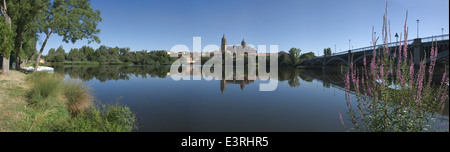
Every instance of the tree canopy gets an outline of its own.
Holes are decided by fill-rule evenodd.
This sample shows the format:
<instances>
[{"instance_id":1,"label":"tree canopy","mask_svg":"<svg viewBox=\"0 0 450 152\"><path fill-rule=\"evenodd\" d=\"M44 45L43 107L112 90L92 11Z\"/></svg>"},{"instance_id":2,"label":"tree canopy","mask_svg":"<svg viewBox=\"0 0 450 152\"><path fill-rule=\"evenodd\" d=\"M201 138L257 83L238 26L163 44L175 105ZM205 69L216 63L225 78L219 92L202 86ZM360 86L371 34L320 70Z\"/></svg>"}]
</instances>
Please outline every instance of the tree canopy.
<instances>
[{"instance_id":1,"label":"tree canopy","mask_svg":"<svg viewBox=\"0 0 450 152\"><path fill-rule=\"evenodd\" d=\"M81 61L94 62L98 62L104 64L129 63L137 65L169 65L173 63L177 58L171 58L167 51L161 50L149 51L145 50L139 51L135 51L131 52L130 48L108 47L103 45L98 48L94 50L94 49L88 46L84 46L81 48L73 48L66 54L64 50L61 45L56 51L54 48L50 49L46 58L47 62L57 62L72 61L76 62Z\"/></svg>"},{"instance_id":2,"label":"tree canopy","mask_svg":"<svg viewBox=\"0 0 450 152\"><path fill-rule=\"evenodd\" d=\"M16 0L16 1L9 3L9 13L12 19L13 29L15 31L14 44L14 51L13 55L16 62L16 69L20 69L20 62L22 58L28 59L35 54L36 49L30 48L30 43L36 43L36 34L38 27L37 20L42 19L44 16L43 12L44 12L45 7L48 2L47 0ZM23 47L27 47L24 49Z\"/></svg>"},{"instance_id":3,"label":"tree canopy","mask_svg":"<svg viewBox=\"0 0 450 152\"><path fill-rule=\"evenodd\" d=\"M62 37L64 42L68 43L70 42L74 43L78 40L87 39L88 43L95 42L100 43L100 38L96 35L100 33L100 29L97 28L98 23L101 22L100 11L94 10L90 7L90 3L89 0L54 0L48 3L47 8L45 12L46 17L37 21L40 27L38 31L40 33L44 33L46 37L41 48L37 57L35 71L37 68L38 62L48 40L52 33L55 33Z\"/></svg>"},{"instance_id":4,"label":"tree canopy","mask_svg":"<svg viewBox=\"0 0 450 152\"><path fill-rule=\"evenodd\" d=\"M8 27L4 20L4 17L2 16L0 16L0 55L4 56L5 57L9 57L10 54L13 49L13 42L12 38L14 34L12 30L9 28Z\"/></svg>"},{"instance_id":5,"label":"tree canopy","mask_svg":"<svg viewBox=\"0 0 450 152\"><path fill-rule=\"evenodd\" d=\"M298 63L299 61L299 60L301 49L297 48L291 48L289 51L289 56L291 60L291 64L294 65Z\"/></svg>"},{"instance_id":6,"label":"tree canopy","mask_svg":"<svg viewBox=\"0 0 450 152\"><path fill-rule=\"evenodd\" d=\"M307 52L309 53L302 54L300 57L301 60L305 60L308 59L316 57L314 56L316 55L312 52Z\"/></svg>"},{"instance_id":7,"label":"tree canopy","mask_svg":"<svg viewBox=\"0 0 450 152\"><path fill-rule=\"evenodd\" d=\"M330 56L332 53L331 48L324 48L323 52L324 54L324 56Z\"/></svg>"},{"instance_id":8,"label":"tree canopy","mask_svg":"<svg viewBox=\"0 0 450 152\"><path fill-rule=\"evenodd\" d=\"M3 42L0 43L0 48L2 51L0 52L2 56L2 75L9 75L9 58L11 51L12 41L11 41L13 34L11 31L12 30L11 19L9 15L8 5L12 2L10 1L3 0L3 1L0 5L0 11L2 19L0 21L2 29L0 29L2 33L0 39L4 38L3 39Z\"/></svg>"}]
</instances>

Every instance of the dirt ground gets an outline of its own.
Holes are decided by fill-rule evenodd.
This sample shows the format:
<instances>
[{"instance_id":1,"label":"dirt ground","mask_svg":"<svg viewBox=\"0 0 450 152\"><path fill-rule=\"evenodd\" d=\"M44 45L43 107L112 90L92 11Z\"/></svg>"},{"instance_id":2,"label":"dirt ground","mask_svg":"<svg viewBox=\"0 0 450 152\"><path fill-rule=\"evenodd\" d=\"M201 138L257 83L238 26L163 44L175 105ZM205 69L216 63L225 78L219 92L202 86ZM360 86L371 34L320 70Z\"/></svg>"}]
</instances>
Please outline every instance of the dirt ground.
<instances>
[{"instance_id":1,"label":"dirt ground","mask_svg":"<svg viewBox=\"0 0 450 152\"><path fill-rule=\"evenodd\" d=\"M15 120L21 119L22 112L16 110L21 106L25 106L27 105L25 97L25 90L29 89L25 83L26 74L15 70L11 70L9 76L5 76L0 74L0 132L15 131L8 129L11 122Z\"/></svg>"}]
</instances>

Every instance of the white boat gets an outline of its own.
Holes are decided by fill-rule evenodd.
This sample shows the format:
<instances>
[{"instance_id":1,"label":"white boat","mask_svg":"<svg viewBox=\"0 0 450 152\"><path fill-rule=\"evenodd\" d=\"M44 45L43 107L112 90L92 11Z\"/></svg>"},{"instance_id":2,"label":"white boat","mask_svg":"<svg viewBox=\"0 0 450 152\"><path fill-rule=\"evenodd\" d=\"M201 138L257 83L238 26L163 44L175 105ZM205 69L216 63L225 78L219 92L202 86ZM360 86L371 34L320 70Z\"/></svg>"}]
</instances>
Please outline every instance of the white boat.
<instances>
[{"instance_id":1,"label":"white boat","mask_svg":"<svg viewBox=\"0 0 450 152\"><path fill-rule=\"evenodd\" d=\"M39 66L37 70L38 71L45 71L51 73L53 73L54 69L52 67L40 66ZM25 67L24 70L30 71L34 71L34 67Z\"/></svg>"},{"instance_id":2,"label":"white boat","mask_svg":"<svg viewBox=\"0 0 450 152\"><path fill-rule=\"evenodd\" d=\"M390 85L388 85L388 88L399 90L402 88L401 85L397 84L394 84L392 81ZM382 84L383 82L383 80L379 79L377 79L376 82ZM410 88L409 87L408 83L406 83L404 84L406 88Z\"/></svg>"}]
</instances>

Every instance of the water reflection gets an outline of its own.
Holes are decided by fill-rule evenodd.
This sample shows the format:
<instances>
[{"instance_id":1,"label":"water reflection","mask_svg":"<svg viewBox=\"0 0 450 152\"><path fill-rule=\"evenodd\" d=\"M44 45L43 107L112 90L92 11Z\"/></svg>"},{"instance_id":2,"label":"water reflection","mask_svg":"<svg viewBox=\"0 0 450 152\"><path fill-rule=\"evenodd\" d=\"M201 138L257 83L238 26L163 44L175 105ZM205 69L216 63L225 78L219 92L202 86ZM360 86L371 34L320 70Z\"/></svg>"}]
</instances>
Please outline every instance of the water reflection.
<instances>
[{"instance_id":1,"label":"water reflection","mask_svg":"<svg viewBox=\"0 0 450 152\"><path fill-rule=\"evenodd\" d=\"M339 120L339 114L337 106L346 108L344 75L340 69L314 70L301 69L279 68L277 81L279 81L277 90L270 92L259 92L256 86L263 78L258 75L252 77L244 70L243 78L238 78L236 74L231 75L228 80L196 81L175 81L171 79L170 66L108 66L66 66L54 67L56 73L63 73L69 78L82 80L89 84L93 89L96 98L102 101L110 101L122 97L121 102L130 107L137 115L141 131L285 131L345 131ZM203 75L195 74L191 69L183 76L198 77ZM443 115L448 118L448 102L447 100ZM344 119L350 119L351 115L343 114ZM341 108L342 113L345 108ZM222 75L217 77L226 77Z\"/></svg>"},{"instance_id":2,"label":"water reflection","mask_svg":"<svg viewBox=\"0 0 450 152\"><path fill-rule=\"evenodd\" d=\"M95 79L99 80L101 82L105 82L111 80L129 80L131 74L135 77L148 78L146 77L157 78L165 78L171 75L170 70L170 66L128 66L106 65L101 66L58 66L54 67L55 72L60 73L67 75L72 79L79 79L83 81L89 81ZM209 77L220 77L220 91L224 93L227 85L240 85L241 90L244 90L246 85L252 84L256 79L268 79L269 77L260 76L256 73L256 77L249 77L247 69L243 74L244 78L237 78L238 75L234 69L233 75L225 76L225 69L218 75L206 75ZM281 68L278 72L278 81L288 81L289 86L294 87L300 87L300 79L310 82L314 79L304 75L300 75L300 70L289 68ZM189 66L187 72L178 74L176 75L193 77L196 76L204 76L200 73L194 73L192 66ZM215 70L212 67L211 70ZM329 85L327 84L327 85L329 89Z\"/></svg>"},{"instance_id":3,"label":"water reflection","mask_svg":"<svg viewBox=\"0 0 450 152\"><path fill-rule=\"evenodd\" d=\"M105 65L103 66L58 66L53 68L55 72L68 75L72 79L79 79L83 81L89 81L95 79L99 80L101 82L105 82L111 80L129 80L131 75L135 77L148 78L146 77L157 78L165 78L171 75L170 70L170 66L127 66ZM289 68L279 68L278 73L278 81L282 82L287 81L290 87L298 87L301 85L300 81L312 82L314 80L320 82L323 88L332 88L345 91L344 74L341 69L317 69L309 70ZM208 75L211 77L221 77L220 84L220 92L224 94L228 85L239 85L241 90L244 90L246 85L249 85L254 83L256 79L268 79L268 77L262 77L256 74L256 77L249 77L246 69L242 75L245 77L241 81L237 77L236 70L234 69L233 75L225 76L225 70L222 71L221 75ZM192 66L187 67L188 72L178 74L184 76L202 76L202 73L194 73ZM447 101L443 115L449 116L448 104L449 105ZM210 82L214 83L215 81Z\"/></svg>"},{"instance_id":4,"label":"water reflection","mask_svg":"<svg viewBox=\"0 0 450 152\"><path fill-rule=\"evenodd\" d=\"M165 78L171 75L170 70L170 66L127 66L105 65L103 66L60 66L54 67L55 72L68 75L72 79L79 79L83 81L89 81L95 79L99 80L101 82L105 82L111 80L129 80L131 75L135 77L148 78L146 77L157 78ZM324 88L336 88L343 91L345 86L344 81L344 74L339 70L306 70L290 68L279 68L278 73L278 81L282 82L287 81L290 87L298 87L301 85L300 81L312 82L314 79L321 83ZM210 77L220 77L220 91L224 93L227 85L239 85L242 91L244 90L246 85L250 85L257 79L268 79L268 77L262 77L256 74L256 77L249 77L246 69L244 72L244 78L238 79L235 69L232 76L225 77L225 72L224 70L218 75L207 75ZM176 75L192 77L197 76L202 76L202 73L194 73L193 69L190 65L187 72L178 74Z\"/></svg>"},{"instance_id":5,"label":"water reflection","mask_svg":"<svg viewBox=\"0 0 450 152\"><path fill-rule=\"evenodd\" d=\"M134 75L136 77L140 77L145 78L149 77L154 78L156 77L161 78L165 78L170 70L170 66L111 66L105 65L103 66L58 66L54 67L54 71L58 73L66 74L73 79L80 79L83 81L89 81L95 79L99 80L101 82L112 80L130 80L130 75Z\"/></svg>"}]
</instances>

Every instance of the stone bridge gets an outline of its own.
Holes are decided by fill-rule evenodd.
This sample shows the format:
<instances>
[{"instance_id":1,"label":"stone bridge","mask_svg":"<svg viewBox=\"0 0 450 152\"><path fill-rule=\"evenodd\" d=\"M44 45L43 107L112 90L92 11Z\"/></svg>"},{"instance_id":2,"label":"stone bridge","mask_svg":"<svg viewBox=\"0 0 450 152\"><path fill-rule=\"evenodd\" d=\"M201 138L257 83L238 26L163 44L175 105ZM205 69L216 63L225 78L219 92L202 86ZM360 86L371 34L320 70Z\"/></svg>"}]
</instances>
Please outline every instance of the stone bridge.
<instances>
[{"instance_id":1,"label":"stone bridge","mask_svg":"<svg viewBox=\"0 0 450 152\"><path fill-rule=\"evenodd\" d=\"M426 53L426 63L430 62L429 53L433 44L436 45L437 42L438 52L437 58L438 66L440 63L448 65L449 59L449 34L431 37L421 38L416 39L407 41L408 47L407 46L408 54L408 61L413 55L414 64L418 65L425 57L424 53ZM363 58L366 57L368 62L373 57L373 51L374 47L377 47L376 54L383 54L382 47L383 49L383 44L377 46L371 46L362 48L335 53L330 56L321 56L302 61L296 66L335 66L348 65L353 56L352 62L357 65L363 65ZM397 42L386 44L389 48L390 52L390 56L394 56L394 53L398 50L399 44L403 45L404 41L399 41L401 42ZM395 57L398 58L398 55Z\"/></svg>"}]
</instances>

